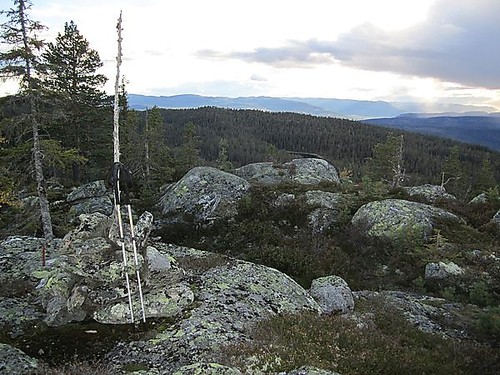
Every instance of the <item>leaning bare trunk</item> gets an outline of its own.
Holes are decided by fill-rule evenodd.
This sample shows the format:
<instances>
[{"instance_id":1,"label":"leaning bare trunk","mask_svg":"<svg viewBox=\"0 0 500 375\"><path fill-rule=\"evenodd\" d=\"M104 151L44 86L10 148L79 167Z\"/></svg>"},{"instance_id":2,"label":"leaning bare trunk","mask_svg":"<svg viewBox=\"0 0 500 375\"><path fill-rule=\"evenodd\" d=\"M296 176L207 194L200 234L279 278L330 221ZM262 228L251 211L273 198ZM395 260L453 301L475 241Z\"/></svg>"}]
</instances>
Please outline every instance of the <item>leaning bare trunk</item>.
<instances>
[{"instance_id":1,"label":"leaning bare trunk","mask_svg":"<svg viewBox=\"0 0 500 375\"><path fill-rule=\"evenodd\" d=\"M31 74L31 61L27 56L25 59L25 78L28 84L28 95L32 125L33 141L33 160L38 194L40 206L42 226L45 239L49 241L54 238L51 219L48 202L42 164L43 155L41 150L40 141L38 130L37 113L33 91L33 82ZM19 17L21 24L21 30L23 38L24 47L24 51L29 51L28 40L26 25L26 19L24 11L25 7L25 2L20 0L18 4L19 8Z\"/></svg>"},{"instance_id":2,"label":"leaning bare trunk","mask_svg":"<svg viewBox=\"0 0 500 375\"><path fill-rule=\"evenodd\" d=\"M48 200L47 198L45 181L43 173L42 161L43 155L41 149L38 131L38 124L33 112L32 114L33 149L33 158L35 174L37 184L37 188L40 206L41 218L42 226L45 239L50 241L54 238ZM32 107L33 105L33 99L30 100Z\"/></svg>"},{"instance_id":3,"label":"leaning bare trunk","mask_svg":"<svg viewBox=\"0 0 500 375\"><path fill-rule=\"evenodd\" d=\"M121 34L122 28L122 14L121 11L116 28L118 33L118 51L117 58L115 87L114 110L114 122L113 139L114 161L115 163L120 162L120 153L119 130L119 90L120 72L120 68L122 61L122 45L121 47L122 38Z\"/></svg>"}]
</instances>

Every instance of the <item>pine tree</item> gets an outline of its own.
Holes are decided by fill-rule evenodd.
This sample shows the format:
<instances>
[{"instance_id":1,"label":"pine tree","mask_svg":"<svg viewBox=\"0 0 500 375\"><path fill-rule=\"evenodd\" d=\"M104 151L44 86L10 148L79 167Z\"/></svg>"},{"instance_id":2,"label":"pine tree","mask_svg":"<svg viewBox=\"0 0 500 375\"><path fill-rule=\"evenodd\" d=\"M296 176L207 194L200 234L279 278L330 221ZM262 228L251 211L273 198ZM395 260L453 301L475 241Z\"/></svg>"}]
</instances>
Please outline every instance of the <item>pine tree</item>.
<instances>
[{"instance_id":1,"label":"pine tree","mask_svg":"<svg viewBox=\"0 0 500 375\"><path fill-rule=\"evenodd\" d=\"M183 142L180 148L176 167L177 171L177 177L180 177L187 172L192 168L200 164L200 142L199 138L196 133L196 125L190 121L184 126Z\"/></svg>"},{"instance_id":2,"label":"pine tree","mask_svg":"<svg viewBox=\"0 0 500 375\"><path fill-rule=\"evenodd\" d=\"M493 167L490 158L489 154L483 159L481 169L479 170L479 174L477 179L476 188L477 192L485 192L489 189L494 188L496 184Z\"/></svg>"},{"instance_id":3,"label":"pine tree","mask_svg":"<svg viewBox=\"0 0 500 375\"><path fill-rule=\"evenodd\" d=\"M219 152L218 157L216 162L219 169L223 171L229 171L234 168L233 167L228 155L228 142L226 138L221 138L219 142Z\"/></svg>"},{"instance_id":4,"label":"pine tree","mask_svg":"<svg viewBox=\"0 0 500 375\"><path fill-rule=\"evenodd\" d=\"M387 183L392 187L400 186L405 179L405 171L403 167L403 135L397 135L390 133L385 142L375 144L373 151L373 156L369 161L367 174L373 181L377 181L381 180Z\"/></svg>"},{"instance_id":5,"label":"pine tree","mask_svg":"<svg viewBox=\"0 0 500 375\"><path fill-rule=\"evenodd\" d=\"M31 124L33 140L33 164L34 168L40 207L41 219L44 236L49 241L54 238L48 200L46 192L45 179L43 172L43 155L40 142L39 127L39 122L37 114L37 96L38 82L36 74L39 67L39 59L38 54L44 46L43 41L39 40L36 34L45 28L40 23L29 18L28 13L32 5L29 0L13 0L14 8L1 12L9 19L2 24L0 38L3 43L7 44L9 49L5 52L0 53L0 75L5 78L20 78L21 95L27 99L28 107L28 114Z\"/></svg>"},{"instance_id":6,"label":"pine tree","mask_svg":"<svg viewBox=\"0 0 500 375\"><path fill-rule=\"evenodd\" d=\"M441 185L446 187L447 191L459 198L464 198L468 195L470 187L468 179L465 173L464 167L460 159L460 148L456 145L450 148L449 154L444 163L442 174L442 180Z\"/></svg>"}]
</instances>

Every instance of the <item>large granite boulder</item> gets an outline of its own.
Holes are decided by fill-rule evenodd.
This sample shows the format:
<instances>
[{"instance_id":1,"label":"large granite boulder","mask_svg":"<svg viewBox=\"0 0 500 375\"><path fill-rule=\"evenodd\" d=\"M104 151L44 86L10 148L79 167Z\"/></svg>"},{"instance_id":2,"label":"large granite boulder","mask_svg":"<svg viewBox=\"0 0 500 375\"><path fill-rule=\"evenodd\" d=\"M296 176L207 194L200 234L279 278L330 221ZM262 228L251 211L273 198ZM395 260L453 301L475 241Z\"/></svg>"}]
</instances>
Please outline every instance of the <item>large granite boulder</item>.
<instances>
[{"instance_id":1,"label":"large granite boulder","mask_svg":"<svg viewBox=\"0 0 500 375\"><path fill-rule=\"evenodd\" d=\"M146 364L151 369L161 369L162 374L174 373L183 366L211 362L221 346L248 340L248 333L254 323L273 315L309 311L320 312L320 306L309 296L307 292L288 276L274 269L197 250L155 243L155 247L161 253L168 253L176 259L181 267L189 268L190 280L194 281L195 300L189 314L175 324L169 325L148 340L117 345L108 355L109 360L118 366L123 365Z\"/></svg>"},{"instance_id":2,"label":"large granite boulder","mask_svg":"<svg viewBox=\"0 0 500 375\"><path fill-rule=\"evenodd\" d=\"M88 183L76 188L67 196L66 201L72 205L72 209L77 216L81 214L88 214L98 212L107 215L111 214L113 210L113 203L107 192L106 186L104 180L99 180Z\"/></svg>"},{"instance_id":3,"label":"large granite boulder","mask_svg":"<svg viewBox=\"0 0 500 375\"><path fill-rule=\"evenodd\" d=\"M22 351L7 344L0 343L0 374L18 375L22 375L33 374L37 373L38 363L36 359L30 357Z\"/></svg>"},{"instance_id":4,"label":"large granite boulder","mask_svg":"<svg viewBox=\"0 0 500 375\"><path fill-rule=\"evenodd\" d=\"M243 166L235 170L235 174L251 182L256 183L271 185L289 182L308 185L318 184L322 182L327 182L340 183L340 179L339 174L336 168L323 159L309 158L295 159L289 162L282 164L276 164L271 162L255 163Z\"/></svg>"},{"instance_id":5,"label":"large granite boulder","mask_svg":"<svg viewBox=\"0 0 500 375\"><path fill-rule=\"evenodd\" d=\"M245 180L237 176L209 167L196 167L191 170L180 180L176 183L168 187L164 194L160 199L160 205L163 216L167 221L174 222L184 222L202 224L210 224L219 219L225 219L233 217L237 212L237 202L244 196L245 196L250 188L250 184Z\"/></svg>"},{"instance_id":6,"label":"large granite boulder","mask_svg":"<svg viewBox=\"0 0 500 375\"><path fill-rule=\"evenodd\" d=\"M444 221L456 223L461 222L460 218L448 211L425 204L403 200L393 199L386 200L370 202L361 207L352 218L351 223L357 229L364 235L368 237L388 240L393 241L405 241L413 239L427 241L438 221Z\"/></svg>"},{"instance_id":7,"label":"large granite boulder","mask_svg":"<svg viewBox=\"0 0 500 375\"><path fill-rule=\"evenodd\" d=\"M453 201L457 199L454 196L446 192L445 186L438 185L424 184L425 185L410 187L405 187L403 188L409 196L422 198L429 203L434 203L439 200L444 201Z\"/></svg>"}]
</instances>

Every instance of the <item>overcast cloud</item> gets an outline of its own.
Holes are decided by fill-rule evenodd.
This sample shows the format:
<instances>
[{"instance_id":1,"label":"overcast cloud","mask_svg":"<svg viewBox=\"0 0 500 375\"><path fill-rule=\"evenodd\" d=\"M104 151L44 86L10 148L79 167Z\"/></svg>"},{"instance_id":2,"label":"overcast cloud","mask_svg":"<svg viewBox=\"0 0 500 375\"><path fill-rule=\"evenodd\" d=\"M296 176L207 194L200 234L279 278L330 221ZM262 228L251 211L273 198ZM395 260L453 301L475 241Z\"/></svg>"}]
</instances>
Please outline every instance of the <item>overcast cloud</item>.
<instances>
[{"instance_id":1,"label":"overcast cloud","mask_svg":"<svg viewBox=\"0 0 500 375\"><path fill-rule=\"evenodd\" d=\"M386 31L369 23L362 24L339 36L334 41L312 39L306 40L293 40L280 47L274 48L257 48L251 51L235 51L228 53L206 50L199 52L199 56L221 59L230 58L262 63L281 68L301 67L305 68L325 64L339 63L350 67L373 71L387 71L412 76L437 78L442 81L454 82L467 86L477 86L492 89L500 89L500 48L498 39L500 35L500 0L441 0L434 5L425 21L408 28L397 31Z\"/></svg>"}]
</instances>

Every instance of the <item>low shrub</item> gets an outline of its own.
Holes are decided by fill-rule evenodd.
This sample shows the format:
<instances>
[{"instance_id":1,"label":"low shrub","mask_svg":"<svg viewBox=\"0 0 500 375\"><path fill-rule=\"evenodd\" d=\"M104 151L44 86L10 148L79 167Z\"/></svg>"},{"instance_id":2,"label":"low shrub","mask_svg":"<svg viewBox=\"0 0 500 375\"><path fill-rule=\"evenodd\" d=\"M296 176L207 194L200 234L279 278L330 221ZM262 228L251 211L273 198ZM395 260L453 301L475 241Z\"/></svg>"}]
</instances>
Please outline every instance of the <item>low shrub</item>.
<instances>
[{"instance_id":1,"label":"low shrub","mask_svg":"<svg viewBox=\"0 0 500 375\"><path fill-rule=\"evenodd\" d=\"M471 342L450 340L438 335L422 332L405 320L401 313L383 302L374 300L363 305L357 319L336 315L319 315L312 313L304 313L297 315L276 316L260 323L254 329L251 342L232 346L225 349L222 355L228 364L242 368L254 367L254 370L269 373L285 372L306 365L338 372L345 375L376 373L382 374L496 374L500 369L500 352L487 346Z\"/></svg>"}]
</instances>

